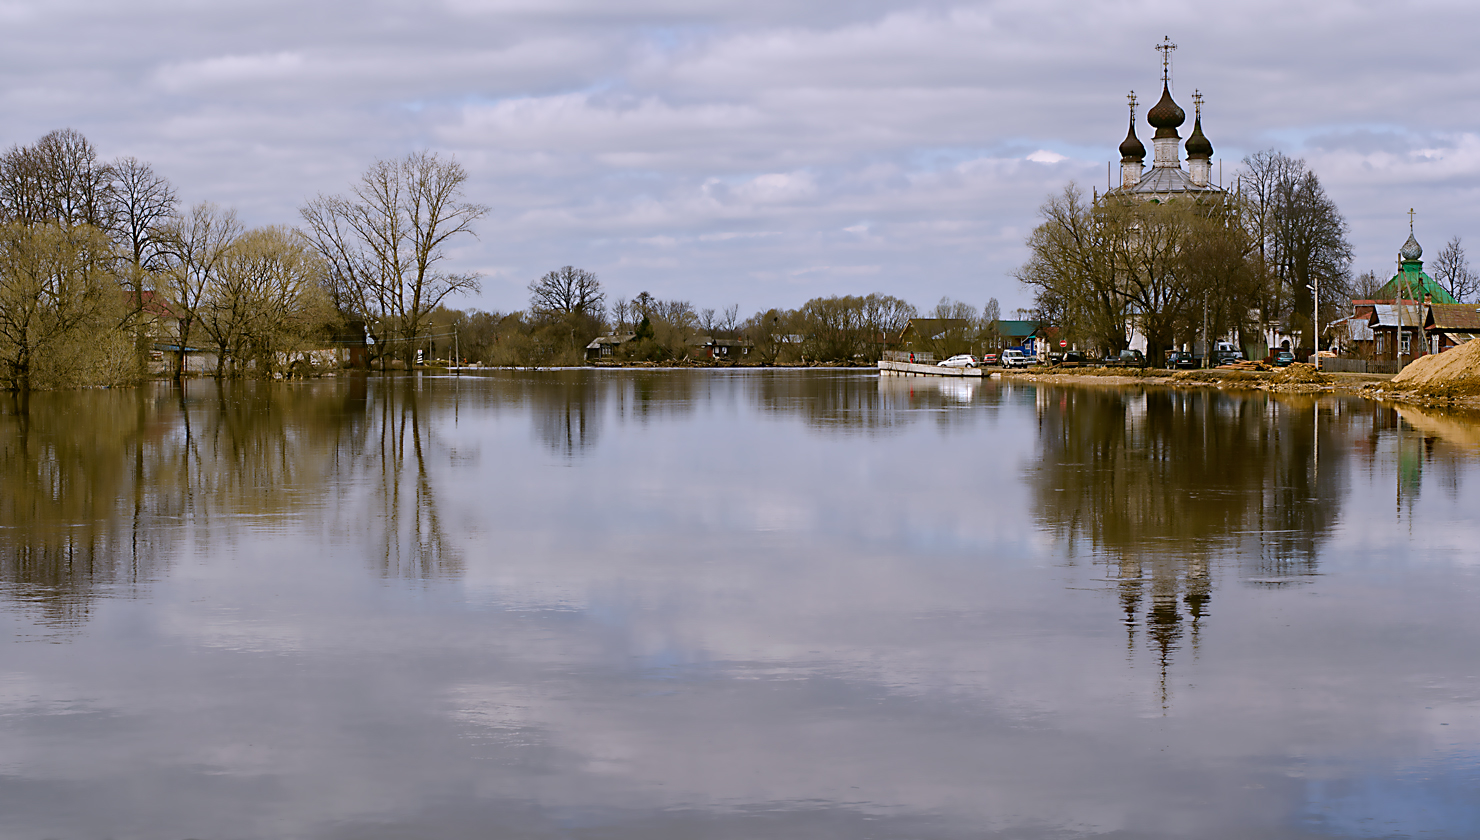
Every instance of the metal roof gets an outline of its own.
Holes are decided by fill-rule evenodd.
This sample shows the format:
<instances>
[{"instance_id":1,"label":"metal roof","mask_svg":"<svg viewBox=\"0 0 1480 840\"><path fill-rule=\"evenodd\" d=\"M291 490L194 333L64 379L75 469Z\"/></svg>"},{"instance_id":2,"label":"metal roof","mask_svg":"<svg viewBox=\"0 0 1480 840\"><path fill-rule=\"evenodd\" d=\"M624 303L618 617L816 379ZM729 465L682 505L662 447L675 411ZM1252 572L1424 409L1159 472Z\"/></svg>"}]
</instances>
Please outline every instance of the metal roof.
<instances>
[{"instance_id":1,"label":"metal roof","mask_svg":"<svg viewBox=\"0 0 1480 840\"><path fill-rule=\"evenodd\" d=\"M1480 305L1472 304L1436 304L1429 306L1429 315L1425 322L1427 327L1443 330L1480 331Z\"/></svg>"}]
</instances>

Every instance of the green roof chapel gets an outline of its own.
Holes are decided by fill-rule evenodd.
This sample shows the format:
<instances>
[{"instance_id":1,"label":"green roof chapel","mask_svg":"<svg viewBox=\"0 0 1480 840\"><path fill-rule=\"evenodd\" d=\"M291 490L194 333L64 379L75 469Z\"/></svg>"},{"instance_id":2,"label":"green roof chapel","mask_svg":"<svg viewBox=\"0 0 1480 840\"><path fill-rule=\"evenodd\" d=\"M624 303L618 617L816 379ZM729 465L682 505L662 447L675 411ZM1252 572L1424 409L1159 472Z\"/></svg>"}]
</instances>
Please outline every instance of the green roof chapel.
<instances>
[{"instance_id":1,"label":"green roof chapel","mask_svg":"<svg viewBox=\"0 0 1480 840\"><path fill-rule=\"evenodd\" d=\"M1424 301L1430 295L1433 303L1456 304L1456 299L1441 285L1422 270L1422 250L1411 229L1410 236L1399 251L1400 269L1374 296L1374 300L1395 300L1399 299Z\"/></svg>"}]
</instances>

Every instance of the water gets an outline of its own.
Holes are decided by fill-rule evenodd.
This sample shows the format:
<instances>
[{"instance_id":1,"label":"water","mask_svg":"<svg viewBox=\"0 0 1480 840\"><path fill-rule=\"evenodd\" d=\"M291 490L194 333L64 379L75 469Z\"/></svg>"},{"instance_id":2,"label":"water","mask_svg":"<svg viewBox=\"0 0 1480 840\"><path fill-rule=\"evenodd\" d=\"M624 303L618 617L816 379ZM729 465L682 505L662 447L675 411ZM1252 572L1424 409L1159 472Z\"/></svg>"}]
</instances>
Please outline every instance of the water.
<instances>
[{"instance_id":1,"label":"water","mask_svg":"<svg viewBox=\"0 0 1480 840\"><path fill-rule=\"evenodd\" d=\"M1347 399L891 379L851 371L576 371L186 387L0 398L0 838L1246 838L1480 836L1480 421Z\"/></svg>"}]
</instances>

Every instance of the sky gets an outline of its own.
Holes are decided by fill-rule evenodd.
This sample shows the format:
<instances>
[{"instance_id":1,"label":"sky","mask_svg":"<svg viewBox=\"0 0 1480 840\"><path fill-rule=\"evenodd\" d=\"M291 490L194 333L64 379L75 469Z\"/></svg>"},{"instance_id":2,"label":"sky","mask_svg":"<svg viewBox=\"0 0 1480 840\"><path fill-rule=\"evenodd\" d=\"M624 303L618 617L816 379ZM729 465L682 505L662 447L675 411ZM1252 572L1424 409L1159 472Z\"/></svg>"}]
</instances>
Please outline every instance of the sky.
<instances>
[{"instance_id":1,"label":"sky","mask_svg":"<svg viewBox=\"0 0 1480 840\"><path fill-rule=\"evenodd\" d=\"M453 304L507 312L527 306L529 281L564 264L595 271L612 301L644 291L707 308L791 308L819 295L887 293L928 309L945 295L978 306L995 297L1008 317L1032 297L1013 277L1043 201L1069 183L1101 188L1125 132L1127 91L1149 106L1160 94L1160 40L1173 39L1173 94L1190 116L1194 89L1205 95L1203 129L1215 147L1214 172L1230 183L1246 154L1271 147L1307 161L1349 222L1355 271L1391 272L1414 207L1417 235L1430 259L1454 235L1480 249L1480 64L1471 42L1480 25L1480 4L1435 2L944 2L745 0L388 0L225 3L179 0L0 2L0 145L26 144L59 127L86 134L104 158L135 155L171 179L184 202L210 201L236 208L248 225L297 224L297 208L314 195L344 193L372 161L425 149L456 158L469 172L466 195L490 211L449 255L448 268L482 273L482 292Z\"/></svg>"}]
</instances>

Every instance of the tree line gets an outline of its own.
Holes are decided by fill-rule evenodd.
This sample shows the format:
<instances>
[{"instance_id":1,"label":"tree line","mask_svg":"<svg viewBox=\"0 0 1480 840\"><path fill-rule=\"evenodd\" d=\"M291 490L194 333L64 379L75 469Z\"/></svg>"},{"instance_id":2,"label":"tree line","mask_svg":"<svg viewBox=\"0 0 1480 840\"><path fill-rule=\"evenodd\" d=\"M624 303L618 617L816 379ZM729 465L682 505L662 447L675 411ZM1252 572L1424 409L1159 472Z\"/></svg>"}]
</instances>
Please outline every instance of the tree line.
<instances>
[{"instance_id":1,"label":"tree line","mask_svg":"<svg viewBox=\"0 0 1480 840\"><path fill-rule=\"evenodd\" d=\"M1015 276L1034 293L1034 313L1040 319L1059 326L1067 340L1107 354L1126 349L1135 329L1146 339L1151 363L1160 364L1166 350L1202 339L1234 335L1247 350L1262 348L1268 327L1299 337L1304 354L1316 345L1315 326L1350 314L1351 299L1370 297L1386 282L1373 270L1353 277L1348 225L1316 175L1303 161L1271 149L1246 157L1236 187L1228 193L1173 199L1161 204L1112 193L1087 197L1072 183L1040 207L1041 222L1028 237L1030 256ZM1459 237L1453 238L1431 265L1432 274L1461 301L1473 299L1480 281L1469 267Z\"/></svg>"}]
</instances>

